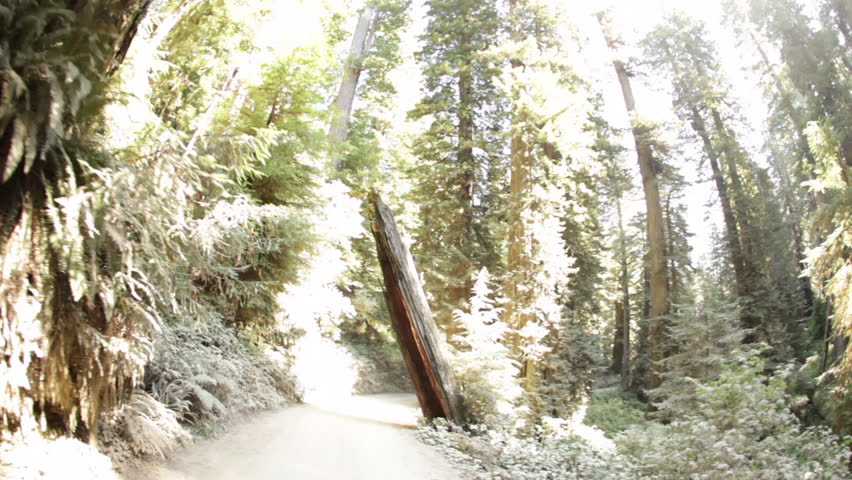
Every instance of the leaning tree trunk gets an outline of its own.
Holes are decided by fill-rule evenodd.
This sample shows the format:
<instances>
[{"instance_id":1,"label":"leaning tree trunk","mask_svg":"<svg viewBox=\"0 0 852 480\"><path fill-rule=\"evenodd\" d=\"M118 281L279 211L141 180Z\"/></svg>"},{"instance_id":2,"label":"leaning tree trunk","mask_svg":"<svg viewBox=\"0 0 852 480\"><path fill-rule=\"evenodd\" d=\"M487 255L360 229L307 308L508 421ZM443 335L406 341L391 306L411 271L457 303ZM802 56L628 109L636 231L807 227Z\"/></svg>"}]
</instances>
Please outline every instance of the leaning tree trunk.
<instances>
[{"instance_id":1,"label":"leaning tree trunk","mask_svg":"<svg viewBox=\"0 0 852 480\"><path fill-rule=\"evenodd\" d=\"M0 103L0 307L0 419L0 432L47 429L93 440L99 413L115 405L142 374L141 352L135 349L133 330L119 326L107 307L114 298L103 297L95 286L104 264L96 245L99 233L72 211L75 204L54 200L61 196L75 194L76 206L86 202L85 177L73 147L85 142L86 122L92 118L91 99L101 95L106 78L119 68L151 0L66 1L66 9L57 8L56 2L39 1L19 2L7 8L8 22L0 35Z\"/></svg>"},{"instance_id":2,"label":"leaning tree trunk","mask_svg":"<svg viewBox=\"0 0 852 480\"><path fill-rule=\"evenodd\" d=\"M669 305L668 276L665 254L665 236L657 168L648 136L650 132L640 124L636 116L635 100L627 69L622 61L615 59L613 63L622 91L627 111L631 118L632 128L645 197L650 278L650 306L649 319L651 323L649 334L649 342L651 369L647 385L651 390L661 384L662 362L665 356L667 337L667 316ZM603 17L599 16L606 42L611 50L615 52L615 44L609 33Z\"/></svg>"},{"instance_id":3,"label":"leaning tree trunk","mask_svg":"<svg viewBox=\"0 0 852 480\"><path fill-rule=\"evenodd\" d=\"M445 418L459 424L465 423L462 400L453 372L445 358L444 342L434 321L415 267L413 259L397 230L396 223L390 210L376 194L371 194L375 220L372 227L385 284L385 295L393 327L424 415L428 419Z\"/></svg>"}]
</instances>

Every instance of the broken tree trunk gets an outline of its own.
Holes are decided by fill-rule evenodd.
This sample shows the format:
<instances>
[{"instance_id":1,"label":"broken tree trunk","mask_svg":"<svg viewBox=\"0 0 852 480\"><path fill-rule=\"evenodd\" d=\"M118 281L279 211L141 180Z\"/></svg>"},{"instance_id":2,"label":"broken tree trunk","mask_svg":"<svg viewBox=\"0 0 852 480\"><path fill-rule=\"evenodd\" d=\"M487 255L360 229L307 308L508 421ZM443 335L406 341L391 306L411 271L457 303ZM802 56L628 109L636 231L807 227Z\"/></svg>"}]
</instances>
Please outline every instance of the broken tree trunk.
<instances>
[{"instance_id":1,"label":"broken tree trunk","mask_svg":"<svg viewBox=\"0 0 852 480\"><path fill-rule=\"evenodd\" d=\"M398 232L394 218L390 210L375 193L371 197L374 210L373 233L376 240L378 256L384 278L386 299L393 327L424 415L428 419L441 417L463 425L464 419L461 398L454 375L445 358L442 339L435 324L415 267L413 259Z\"/></svg>"}]
</instances>

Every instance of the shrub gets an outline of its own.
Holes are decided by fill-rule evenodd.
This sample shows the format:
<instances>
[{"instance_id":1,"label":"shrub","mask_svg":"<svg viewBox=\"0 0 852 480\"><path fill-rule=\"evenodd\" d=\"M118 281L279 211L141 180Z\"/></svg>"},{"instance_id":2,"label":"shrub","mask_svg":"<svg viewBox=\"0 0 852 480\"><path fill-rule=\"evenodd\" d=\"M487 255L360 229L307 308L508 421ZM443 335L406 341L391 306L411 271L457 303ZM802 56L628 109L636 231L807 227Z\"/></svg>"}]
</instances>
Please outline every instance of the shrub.
<instances>
[{"instance_id":1,"label":"shrub","mask_svg":"<svg viewBox=\"0 0 852 480\"><path fill-rule=\"evenodd\" d=\"M146 368L145 387L153 397L177 413L182 422L196 423L201 420L221 418L236 414L275 407L297 399L295 383L287 370L288 366L284 357L275 362L273 352L261 353L239 338L235 330L224 325L220 321L201 325L179 324L165 327L156 348L154 358Z\"/></svg>"},{"instance_id":2,"label":"shrub","mask_svg":"<svg viewBox=\"0 0 852 480\"><path fill-rule=\"evenodd\" d=\"M679 416L667 425L654 423L632 428L615 439L620 452L633 458L643 473L665 479L794 479L813 478L848 478L849 452L829 430L820 428L803 428L788 409L784 381L777 376L767 380L759 374L763 368L762 360L753 359L741 365L724 367L719 380L696 385L696 406L690 413Z\"/></svg>"},{"instance_id":3,"label":"shrub","mask_svg":"<svg viewBox=\"0 0 852 480\"><path fill-rule=\"evenodd\" d=\"M625 430L632 425L642 422L646 409L645 404L641 402L632 394L622 391L617 386L593 391L591 397L591 402L587 409L584 421L585 424L597 427L610 437Z\"/></svg>"},{"instance_id":4,"label":"shrub","mask_svg":"<svg viewBox=\"0 0 852 480\"><path fill-rule=\"evenodd\" d=\"M467 475L477 479L496 479L527 480L566 479L627 480L640 478L631 464L611 449L593 445L560 424L554 425L547 431L540 427L537 437L520 438L502 430L463 432L458 429L451 430L445 423L438 422L433 426L419 430L420 437L424 442L438 448L447 458Z\"/></svg>"}]
</instances>

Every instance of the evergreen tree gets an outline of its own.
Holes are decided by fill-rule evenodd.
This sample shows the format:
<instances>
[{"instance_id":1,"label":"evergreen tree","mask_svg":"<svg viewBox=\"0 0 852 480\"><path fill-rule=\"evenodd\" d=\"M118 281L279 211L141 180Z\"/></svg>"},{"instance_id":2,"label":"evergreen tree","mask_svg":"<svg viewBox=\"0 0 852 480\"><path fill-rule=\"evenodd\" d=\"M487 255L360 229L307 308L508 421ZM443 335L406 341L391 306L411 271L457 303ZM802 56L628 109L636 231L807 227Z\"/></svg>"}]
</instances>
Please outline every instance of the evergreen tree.
<instances>
[{"instance_id":1,"label":"evergreen tree","mask_svg":"<svg viewBox=\"0 0 852 480\"><path fill-rule=\"evenodd\" d=\"M780 252L770 249L769 242L775 226L766 223L763 213L773 206L774 188L761 181L758 169L740 144L732 127L737 121L734 109L728 110L732 102L720 72L714 48L707 40L703 26L684 16L673 16L644 41L651 65L665 69L672 78L674 95L673 104L678 115L691 126L702 145L718 191L727 233L729 251L735 274L743 327L748 331L745 342L771 341L780 347L786 342L768 334L776 327L771 323L783 315L781 326L790 327L799 317L795 314L802 302L792 301L776 311L778 299L772 298L773 294L796 280L791 276L776 279L783 283L773 285L770 271L775 264L789 265L794 254L786 248Z\"/></svg>"},{"instance_id":2,"label":"evergreen tree","mask_svg":"<svg viewBox=\"0 0 852 480\"><path fill-rule=\"evenodd\" d=\"M726 363L737 357L746 358L747 352L741 344L746 333L737 325L737 303L725 300L725 295L708 271L702 269L695 282L687 286L689 295L683 298L689 302L677 306L677 313L673 313L670 334L677 351L665 359L665 371L661 385L650 393L657 408L656 417L663 419L682 416L691 413L696 406L696 386L716 379Z\"/></svg>"},{"instance_id":3,"label":"evergreen tree","mask_svg":"<svg viewBox=\"0 0 852 480\"><path fill-rule=\"evenodd\" d=\"M511 63L502 82L512 109L512 133L509 201L507 206L509 226L505 295L507 299L505 318L517 333L512 338L512 348L521 361L527 391L533 391L541 374L537 365L544 353L542 341L547 334L558 329L562 319L560 298L565 292L570 268L575 261L569 257L568 241L580 241L580 232L566 231L573 203L578 206L582 200L571 191L584 173L582 152L584 111L589 108L587 99L571 92L571 87L580 85L567 63L556 63L564 58L565 52L555 33L556 13L535 2L513 1L509 3L510 40L505 47ZM553 97L559 95L560 103L553 102ZM572 116L563 115L571 109ZM572 152L573 158L562 152Z\"/></svg>"},{"instance_id":4,"label":"evergreen tree","mask_svg":"<svg viewBox=\"0 0 852 480\"><path fill-rule=\"evenodd\" d=\"M410 114L411 118L427 124L424 132L414 140L413 151L420 161L410 174L416 185L413 198L420 208L421 227L416 231L413 252L425 276L425 286L431 297L436 321L453 334L451 311L462 306L470 296L472 273L483 266L496 273L499 254L494 244L494 234L485 220L488 212L492 171L501 168L504 161L504 141L499 133L505 104L494 83L499 65L484 53L501 41L503 19L495 1L453 0L431 0L426 3L428 23L421 50L417 55L424 73L424 97Z\"/></svg>"},{"instance_id":5,"label":"evergreen tree","mask_svg":"<svg viewBox=\"0 0 852 480\"><path fill-rule=\"evenodd\" d=\"M489 275L484 267L479 273L473 287L474 294L469 303L469 312L457 310L454 314L461 329L460 333L454 340L458 347L451 360L454 369L465 399L466 410L472 421L483 424L509 426L512 416L516 411L514 405L523 391L517 378L519 373L518 362L513 359L511 350L503 343L510 327L500 319L501 309L495 305L494 294L489 285Z\"/></svg>"},{"instance_id":6,"label":"evergreen tree","mask_svg":"<svg viewBox=\"0 0 852 480\"><path fill-rule=\"evenodd\" d=\"M807 185L816 201L816 210L810 217L810 236L811 248L806 254L807 273L811 278L811 287L816 294L829 300L834 333L838 340L832 350L826 340L822 356L826 367L830 361L829 349L835 358L842 356L841 369L845 385L852 379L852 356L842 337L848 337L852 329L849 295L852 285L847 274L852 262L849 252L850 238L842 232L849 232L848 219L851 204L852 166L852 95L850 87L852 67L849 50L849 7L842 1L827 0L820 3L819 20L810 17L801 3L791 0L773 2L755 0L747 2L745 10L756 37L775 47L780 53L787 79L802 102L802 117L809 122L804 132L811 154L803 168L810 173ZM829 338L829 325L822 325L820 329ZM814 310L818 315L821 310L816 301Z\"/></svg>"}]
</instances>

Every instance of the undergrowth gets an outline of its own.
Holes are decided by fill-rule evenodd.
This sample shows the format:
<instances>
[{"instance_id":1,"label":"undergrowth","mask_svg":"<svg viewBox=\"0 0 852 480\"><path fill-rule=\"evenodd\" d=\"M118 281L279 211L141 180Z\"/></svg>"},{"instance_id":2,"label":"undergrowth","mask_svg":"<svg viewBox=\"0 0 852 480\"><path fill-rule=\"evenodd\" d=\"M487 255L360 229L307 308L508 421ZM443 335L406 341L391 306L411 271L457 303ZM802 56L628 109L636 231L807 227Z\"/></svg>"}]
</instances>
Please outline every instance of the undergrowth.
<instances>
[{"instance_id":1,"label":"undergrowth","mask_svg":"<svg viewBox=\"0 0 852 480\"><path fill-rule=\"evenodd\" d=\"M591 401L586 412L584 423L599 428L610 438L635 424L642 423L646 409L646 405L637 399L635 395L624 391L617 387L594 390L591 395Z\"/></svg>"},{"instance_id":2,"label":"undergrowth","mask_svg":"<svg viewBox=\"0 0 852 480\"><path fill-rule=\"evenodd\" d=\"M120 408L106 416L101 423L102 448L119 464L137 457L166 457L177 448L188 443L194 435L210 431L216 425L243 414L281 406L298 401L297 385L289 372L290 361L284 354L271 348L261 351L251 345L234 330L217 321L196 325L184 323L164 326L161 338L157 341L153 359L146 368L144 384Z\"/></svg>"},{"instance_id":3,"label":"undergrowth","mask_svg":"<svg viewBox=\"0 0 852 480\"><path fill-rule=\"evenodd\" d=\"M718 379L695 383L694 410L677 416L667 423L642 419L641 403L614 387L595 391L585 422L600 427L614 437L614 444L596 440L595 430L584 426L572 426L571 422L543 424L532 434L523 437L506 429L471 428L464 430L439 422L419 430L422 441L436 447L470 478L526 480L574 479L722 480L727 479L806 480L850 478L849 440L833 435L828 429L802 426L790 409L791 398L786 395L787 381L780 375L768 378L762 375L763 365L757 358L724 366Z\"/></svg>"}]
</instances>

